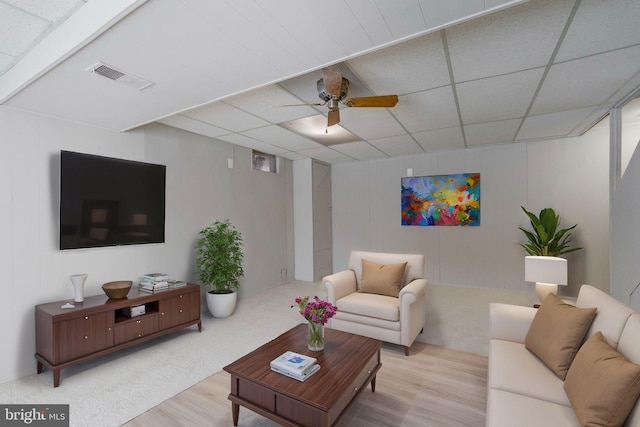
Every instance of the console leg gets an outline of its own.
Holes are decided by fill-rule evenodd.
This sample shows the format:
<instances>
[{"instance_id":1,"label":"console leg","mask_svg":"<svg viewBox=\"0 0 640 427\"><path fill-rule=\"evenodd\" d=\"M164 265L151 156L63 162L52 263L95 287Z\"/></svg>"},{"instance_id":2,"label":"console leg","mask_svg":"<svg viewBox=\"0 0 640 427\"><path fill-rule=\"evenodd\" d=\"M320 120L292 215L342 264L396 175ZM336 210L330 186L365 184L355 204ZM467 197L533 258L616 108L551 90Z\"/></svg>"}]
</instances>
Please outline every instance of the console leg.
<instances>
[{"instance_id":1,"label":"console leg","mask_svg":"<svg viewBox=\"0 0 640 427\"><path fill-rule=\"evenodd\" d=\"M59 386L60 382L60 369L55 369L53 370L54 380L54 388Z\"/></svg>"},{"instance_id":2,"label":"console leg","mask_svg":"<svg viewBox=\"0 0 640 427\"><path fill-rule=\"evenodd\" d=\"M42 362L38 361L37 362L37 374L43 373L42 372L43 370L43 366Z\"/></svg>"},{"instance_id":3,"label":"console leg","mask_svg":"<svg viewBox=\"0 0 640 427\"><path fill-rule=\"evenodd\" d=\"M233 425L236 426L238 425L239 411L240 406L237 404L233 402L232 403L232 411Z\"/></svg>"},{"instance_id":4,"label":"console leg","mask_svg":"<svg viewBox=\"0 0 640 427\"><path fill-rule=\"evenodd\" d=\"M371 388L372 392L375 392L376 381L376 377L375 375L371 381Z\"/></svg>"},{"instance_id":5,"label":"console leg","mask_svg":"<svg viewBox=\"0 0 640 427\"><path fill-rule=\"evenodd\" d=\"M200 320L198 323L198 329L200 333L202 330L202 323Z\"/></svg>"}]
</instances>

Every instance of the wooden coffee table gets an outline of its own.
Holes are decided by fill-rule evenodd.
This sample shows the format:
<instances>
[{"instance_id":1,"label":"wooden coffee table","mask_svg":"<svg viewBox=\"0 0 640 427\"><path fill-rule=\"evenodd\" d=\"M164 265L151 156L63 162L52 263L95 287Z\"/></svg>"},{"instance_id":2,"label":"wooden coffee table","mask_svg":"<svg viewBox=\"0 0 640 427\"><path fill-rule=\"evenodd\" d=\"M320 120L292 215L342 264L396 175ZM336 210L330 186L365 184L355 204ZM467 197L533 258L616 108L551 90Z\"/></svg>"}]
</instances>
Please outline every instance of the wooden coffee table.
<instances>
[{"instance_id":1,"label":"wooden coffee table","mask_svg":"<svg viewBox=\"0 0 640 427\"><path fill-rule=\"evenodd\" d=\"M243 406L284 426L302 426L325 427L337 425L346 410L366 387L370 382L373 393L377 371L381 368L380 355L381 341L340 331L325 329L325 349L321 352L312 352L307 349L307 324L300 324L269 342L225 367L223 369L231 375L231 391L228 397L232 404L232 415L234 427L238 425L239 407ZM269 362L287 351L291 351L315 357L322 368L305 381L301 382L271 371Z\"/></svg>"}]
</instances>

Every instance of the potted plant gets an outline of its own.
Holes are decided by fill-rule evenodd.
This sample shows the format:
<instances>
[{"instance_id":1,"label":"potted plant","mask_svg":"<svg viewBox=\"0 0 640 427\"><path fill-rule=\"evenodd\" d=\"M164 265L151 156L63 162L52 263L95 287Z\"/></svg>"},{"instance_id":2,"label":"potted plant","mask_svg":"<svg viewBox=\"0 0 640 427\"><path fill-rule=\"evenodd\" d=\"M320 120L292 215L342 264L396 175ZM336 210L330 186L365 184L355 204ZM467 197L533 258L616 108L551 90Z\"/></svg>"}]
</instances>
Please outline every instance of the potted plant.
<instances>
[{"instance_id":1,"label":"potted plant","mask_svg":"<svg viewBox=\"0 0 640 427\"><path fill-rule=\"evenodd\" d=\"M215 221L210 225L199 232L200 237L196 244L196 275L202 283L211 287L206 296L207 306L213 317L227 317L233 312L237 299L237 291L240 285L238 278L244 275L243 266L242 235L228 219L224 221Z\"/></svg>"},{"instance_id":2,"label":"potted plant","mask_svg":"<svg viewBox=\"0 0 640 427\"><path fill-rule=\"evenodd\" d=\"M522 227L518 227L525 235L528 241L519 243L528 254L525 258L525 280L536 282L535 290L541 304L550 292L557 295L558 284L567 285L567 260L560 258L560 255L580 250L580 247L570 248L571 236L570 230L574 229L578 224L563 229L559 229L560 217L552 208L544 208L538 216L521 206L522 209L529 218L532 230L528 230Z\"/></svg>"},{"instance_id":3,"label":"potted plant","mask_svg":"<svg viewBox=\"0 0 640 427\"><path fill-rule=\"evenodd\" d=\"M522 209L529 218L532 229L531 231L519 226L519 228L526 236L529 241L520 244L530 256L546 256L555 257L583 249L578 247L572 248L568 248L571 241L571 233L568 232L575 228L577 224L565 229L558 229L560 218L552 208L546 208L541 210L538 217L521 206Z\"/></svg>"}]
</instances>

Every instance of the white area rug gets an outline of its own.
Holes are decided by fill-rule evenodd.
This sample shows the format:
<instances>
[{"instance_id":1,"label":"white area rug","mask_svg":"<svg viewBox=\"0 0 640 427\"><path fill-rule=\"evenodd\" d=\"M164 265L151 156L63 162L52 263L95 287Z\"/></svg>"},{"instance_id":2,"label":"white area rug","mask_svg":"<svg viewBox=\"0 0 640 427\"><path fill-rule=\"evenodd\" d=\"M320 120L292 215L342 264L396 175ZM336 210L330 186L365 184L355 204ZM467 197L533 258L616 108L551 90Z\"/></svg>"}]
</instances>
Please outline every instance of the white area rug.
<instances>
[{"instance_id":1,"label":"white area rug","mask_svg":"<svg viewBox=\"0 0 640 427\"><path fill-rule=\"evenodd\" d=\"M40 375L33 375L0 385L0 402L22 404L70 404L70 426L118 426L215 373L233 361L279 335L304 320L293 305L295 297L308 295L326 298L326 291L320 283L292 282L250 297L240 299L233 315L223 319L212 318L205 310L202 314L202 333L194 326L167 336L88 362L61 371L61 382L59 387L53 388L53 373L47 369ZM240 411L250 416L249 411Z\"/></svg>"}]
</instances>

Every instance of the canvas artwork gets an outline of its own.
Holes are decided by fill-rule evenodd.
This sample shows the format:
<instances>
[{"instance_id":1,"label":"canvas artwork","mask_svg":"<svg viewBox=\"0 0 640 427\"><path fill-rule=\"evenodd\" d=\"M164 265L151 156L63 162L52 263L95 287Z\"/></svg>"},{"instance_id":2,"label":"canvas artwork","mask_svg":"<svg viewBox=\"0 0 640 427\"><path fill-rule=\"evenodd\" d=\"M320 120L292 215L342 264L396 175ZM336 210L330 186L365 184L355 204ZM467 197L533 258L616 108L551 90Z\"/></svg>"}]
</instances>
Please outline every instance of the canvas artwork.
<instances>
[{"instance_id":1,"label":"canvas artwork","mask_svg":"<svg viewBox=\"0 0 640 427\"><path fill-rule=\"evenodd\" d=\"M468 173L463 174L440 175L402 178L401 186L402 196L402 225L427 226L480 226L480 173Z\"/></svg>"}]
</instances>

